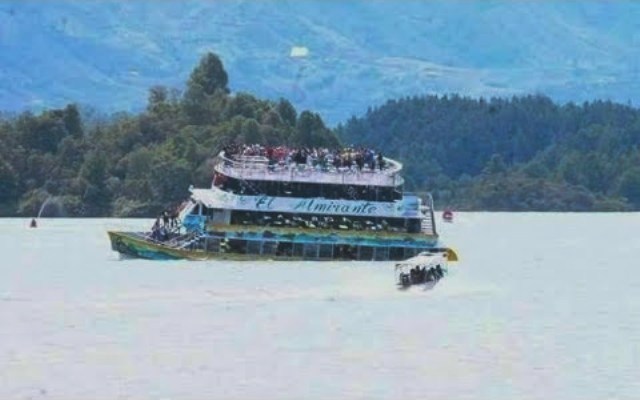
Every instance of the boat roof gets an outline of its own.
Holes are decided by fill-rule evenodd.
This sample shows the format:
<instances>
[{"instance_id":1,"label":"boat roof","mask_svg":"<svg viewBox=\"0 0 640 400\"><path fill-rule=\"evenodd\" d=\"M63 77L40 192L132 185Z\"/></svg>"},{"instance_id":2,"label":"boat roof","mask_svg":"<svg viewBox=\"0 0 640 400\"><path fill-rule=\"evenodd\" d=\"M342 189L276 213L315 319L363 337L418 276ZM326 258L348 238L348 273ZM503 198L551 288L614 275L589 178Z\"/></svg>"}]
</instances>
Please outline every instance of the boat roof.
<instances>
[{"instance_id":1,"label":"boat roof","mask_svg":"<svg viewBox=\"0 0 640 400\"><path fill-rule=\"evenodd\" d=\"M387 167L381 170L365 167L361 169L345 167L336 168L330 165L324 169L304 164L290 164L282 163L270 164L268 158L261 156L247 156L237 155L232 158L227 156L223 150L218 156L214 167L214 171L233 178L244 180L254 180L335 184L374 186L398 186L403 184L404 180L399 174L402 169L402 164L389 158L384 158Z\"/></svg>"},{"instance_id":2,"label":"boat roof","mask_svg":"<svg viewBox=\"0 0 640 400\"><path fill-rule=\"evenodd\" d=\"M447 260L447 252L422 252L417 255L406 260L396 263L396 267L409 266L423 265L432 263L437 262L443 262Z\"/></svg>"}]
</instances>

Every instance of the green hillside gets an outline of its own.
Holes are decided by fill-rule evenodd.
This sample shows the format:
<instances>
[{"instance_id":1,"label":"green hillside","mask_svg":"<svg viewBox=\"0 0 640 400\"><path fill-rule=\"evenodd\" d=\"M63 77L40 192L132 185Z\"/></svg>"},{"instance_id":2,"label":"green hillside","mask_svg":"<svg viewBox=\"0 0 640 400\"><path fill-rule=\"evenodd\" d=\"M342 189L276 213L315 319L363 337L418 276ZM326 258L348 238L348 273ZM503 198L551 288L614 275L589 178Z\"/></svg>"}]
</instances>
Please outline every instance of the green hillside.
<instances>
[{"instance_id":1,"label":"green hillside","mask_svg":"<svg viewBox=\"0 0 640 400\"><path fill-rule=\"evenodd\" d=\"M438 205L477 210L563 210L570 211L640 209L640 110L629 106L602 101L588 103L559 105L544 96L514 97L510 99L473 99L454 96L425 96L400 99L370 110L362 118L353 118L337 129L339 136L348 143L364 143L386 149L387 155L404 161L409 188L418 191L432 191Z\"/></svg>"},{"instance_id":2,"label":"green hillside","mask_svg":"<svg viewBox=\"0 0 640 400\"><path fill-rule=\"evenodd\" d=\"M15 118L0 118L0 215L36 215L42 204L50 198L47 215L70 216L153 216L166 207L174 206L185 198L189 184L206 187L211 184L212 172L211 160L226 144L237 143L338 145L338 140L317 114L307 111L298 112L287 100L266 101L245 93L229 94L227 74L217 56L209 52L192 72L183 95L161 86L150 88L146 111L135 115L121 114L104 121L82 121L77 107L73 105L35 115L26 112Z\"/></svg>"},{"instance_id":3,"label":"green hillside","mask_svg":"<svg viewBox=\"0 0 640 400\"><path fill-rule=\"evenodd\" d=\"M253 143L336 147L341 143L371 146L404 163L407 190L433 192L437 206L473 210L558 210L575 211L640 209L640 109L610 102L558 105L542 95L484 100L452 96L423 96L391 101L330 130L318 114L308 111L297 112L288 100L263 100L246 93L230 93L227 72L217 56L208 52L192 72L183 93L159 85L149 89L146 110L137 114L120 113L108 118L82 117L75 104L34 115L30 113L0 118L0 216L33 216L49 198L46 215L69 216L150 216L185 199L189 185L209 186L212 178L211 158L229 143Z\"/></svg>"}]
</instances>

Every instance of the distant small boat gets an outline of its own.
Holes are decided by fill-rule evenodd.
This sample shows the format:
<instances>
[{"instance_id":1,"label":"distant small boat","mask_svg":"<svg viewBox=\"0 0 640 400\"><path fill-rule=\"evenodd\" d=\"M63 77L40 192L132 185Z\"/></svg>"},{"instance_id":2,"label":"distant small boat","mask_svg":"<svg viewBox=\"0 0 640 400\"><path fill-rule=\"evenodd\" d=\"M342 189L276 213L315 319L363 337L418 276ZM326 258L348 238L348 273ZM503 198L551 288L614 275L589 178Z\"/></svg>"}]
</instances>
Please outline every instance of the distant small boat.
<instances>
[{"instance_id":1,"label":"distant small boat","mask_svg":"<svg viewBox=\"0 0 640 400\"><path fill-rule=\"evenodd\" d=\"M37 228L37 223L35 218L33 218L30 223L30 228Z\"/></svg>"},{"instance_id":2,"label":"distant small boat","mask_svg":"<svg viewBox=\"0 0 640 400\"><path fill-rule=\"evenodd\" d=\"M448 261L457 261L457 255L452 249L441 249L441 251L435 252L434 251L422 252L416 256L396 264L395 268L397 285L402 288L407 288L413 285L423 285L427 288L431 288L442 278L448 273Z\"/></svg>"},{"instance_id":3,"label":"distant small boat","mask_svg":"<svg viewBox=\"0 0 640 400\"><path fill-rule=\"evenodd\" d=\"M442 219L446 222L453 222L453 212L449 209L448 209L444 211L442 215Z\"/></svg>"}]
</instances>

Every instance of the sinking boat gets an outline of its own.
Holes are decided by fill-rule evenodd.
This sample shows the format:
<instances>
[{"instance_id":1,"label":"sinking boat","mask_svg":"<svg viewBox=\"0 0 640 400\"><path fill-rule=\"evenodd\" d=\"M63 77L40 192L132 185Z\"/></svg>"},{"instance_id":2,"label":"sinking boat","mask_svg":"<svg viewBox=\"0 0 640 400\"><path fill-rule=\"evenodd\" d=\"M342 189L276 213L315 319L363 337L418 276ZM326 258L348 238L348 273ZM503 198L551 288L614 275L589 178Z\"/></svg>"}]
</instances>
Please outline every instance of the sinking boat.
<instances>
[{"instance_id":1,"label":"sinking boat","mask_svg":"<svg viewBox=\"0 0 640 400\"><path fill-rule=\"evenodd\" d=\"M392 159L374 156L372 149L363 155L372 161L359 167L348 163L339 165L334 158L356 151L350 148L333 154L324 148L300 159L300 149L268 148L261 146L248 146L252 151L258 148L257 155L225 151L220 153L214 162L212 183L210 188L190 188L191 195L169 221L157 220L150 232L109 232L112 249L126 256L149 259L224 259L247 260L263 259L286 260L326 260L399 261L422 252L444 248L436 229L433 201L430 195L421 197L404 191L404 180L401 175L402 164ZM333 156L335 162L327 162Z\"/></svg>"}]
</instances>

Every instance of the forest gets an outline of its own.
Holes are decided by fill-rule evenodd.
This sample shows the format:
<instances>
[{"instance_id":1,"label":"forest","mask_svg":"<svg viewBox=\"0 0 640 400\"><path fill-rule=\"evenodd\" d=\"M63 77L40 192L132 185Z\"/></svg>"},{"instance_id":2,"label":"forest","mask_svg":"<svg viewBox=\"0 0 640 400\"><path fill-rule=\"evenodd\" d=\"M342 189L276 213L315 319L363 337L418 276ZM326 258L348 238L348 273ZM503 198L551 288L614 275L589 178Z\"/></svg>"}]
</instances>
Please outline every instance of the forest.
<instances>
[{"instance_id":1,"label":"forest","mask_svg":"<svg viewBox=\"0 0 640 400\"><path fill-rule=\"evenodd\" d=\"M509 98L475 99L451 95L413 97L389 101L384 105L370 109L360 118L353 118L337 127L336 134L346 143L357 145L363 143L385 149L386 154L404 162L408 190L432 192L437 206L467 210L508 211L619 211L640 209L640 109L603 100L578 105L571 103L559 105L541 94Z\"/></svg>"},{"instance_id":2,"label":"forest","mask_svg":"<svg viewBox=\"0 0 640 400\"><path fill-rule=\"evenodd\" d=\"M182 91L157 85L149 89L147 107L140 113L118 113L105 118L90 114L75 104L34 114L28 111L18 115L0 114L0 216L35 216L44 202L49 201L47 216L84 217L151 217L187 198L189 185L204 187L211 185L213 157L227 144L256 143L272 145L336 147L346 145L366 145L404 163L405 191L432 192L437 208L451 207L462 210L519 211L617 211L640 210L640 109L607 101L560 105L541 95L488 99L468 98L455 95L414 97L392 100L330 129L318 114L307 110L298 112L288 100L262 100L248 93L230 93L228 76L219 57L209 52L199 60Z\"/></svg>"},{"instance_id":3,"label":"forest","mask_svg":"<svg viewBox=\"0 0 640 400\"><path fill-rule=\"evenodd\" d=\"M226 145L232 143L259 143L272 145L287 143L293 145L336 146L340 143L333 131L327 128L319 115L309 111L298 112L287 100L272 101L262 100L247 93L229 93L227 74L218 56L208 52L193 70L183 92L160 86L150 87L146 109L137 115L122 113L106 118L81 118L79 107L72 103L61 109L49 110L37 115L26 112L17 116L0 118L0 216L35 216L44 202L50 199L46 215L88 217L150 217L187 199L189 185L207 187L211 185L213 157Z\"/></svg>"}]
</instances>

